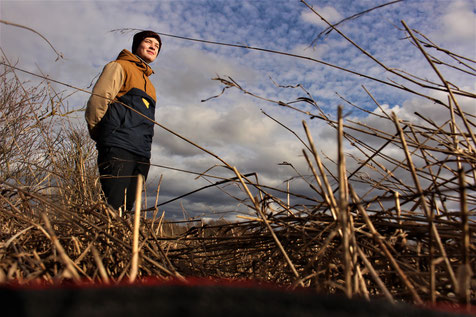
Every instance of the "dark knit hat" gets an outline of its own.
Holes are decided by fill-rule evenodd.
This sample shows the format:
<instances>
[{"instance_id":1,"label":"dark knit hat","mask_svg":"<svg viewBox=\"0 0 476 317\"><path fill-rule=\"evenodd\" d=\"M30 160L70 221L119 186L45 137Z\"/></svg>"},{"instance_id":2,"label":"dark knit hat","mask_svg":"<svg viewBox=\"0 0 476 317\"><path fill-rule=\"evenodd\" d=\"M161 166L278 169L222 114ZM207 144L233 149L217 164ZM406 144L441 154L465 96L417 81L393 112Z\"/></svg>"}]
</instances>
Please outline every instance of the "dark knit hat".
<instances>
[{"instance_id":1,"label":"dark knit hat","mask_svg":"<svg viewBox=\"0 0 476 317\"><path fill-rule=\"evenodd\" d=\"M133 38L132 49L132 53L135 54L138 47L143 40L148 37L152 37L158 40L160 46L159 47L157 54L158 55L162 46L162 44L160 36L156 33L152 31L148 30L146 30L135 34Z\"/></svg>"}]
</instances>

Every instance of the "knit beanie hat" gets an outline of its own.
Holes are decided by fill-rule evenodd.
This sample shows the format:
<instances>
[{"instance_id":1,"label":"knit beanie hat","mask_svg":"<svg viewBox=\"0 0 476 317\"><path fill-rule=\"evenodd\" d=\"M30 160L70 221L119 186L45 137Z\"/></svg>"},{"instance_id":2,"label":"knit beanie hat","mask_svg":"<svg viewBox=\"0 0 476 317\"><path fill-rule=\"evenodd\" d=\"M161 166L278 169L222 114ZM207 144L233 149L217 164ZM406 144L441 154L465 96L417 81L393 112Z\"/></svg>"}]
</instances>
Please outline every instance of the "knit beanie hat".
<instances>
[{"instance_id":1,"label":"knit beanie hat","mask_svg":"<svg viewBox=\"0 0 476 317\"><path fill-rule=\"evenodd\" d=\"M153 31L148 30L146 31L142 31L138 33L135 34L133 38L132 48L132 52L134 55L138 47L143 40L148 37L152 37L158 40L160 46L159 47L157 54L158 55L162 46L162 44L161 39L159 35Z\"/></svg>"}]
</instances>

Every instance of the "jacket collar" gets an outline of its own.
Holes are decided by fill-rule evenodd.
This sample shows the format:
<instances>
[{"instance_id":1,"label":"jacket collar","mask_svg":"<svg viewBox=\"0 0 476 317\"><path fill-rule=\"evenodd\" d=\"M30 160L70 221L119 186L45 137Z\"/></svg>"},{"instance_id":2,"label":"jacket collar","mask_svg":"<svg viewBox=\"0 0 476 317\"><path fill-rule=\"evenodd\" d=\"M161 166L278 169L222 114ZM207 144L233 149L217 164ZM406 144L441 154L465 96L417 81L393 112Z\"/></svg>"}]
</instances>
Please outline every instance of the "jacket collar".
<instances>
[{"instance_id":1,"label":"jacket collar","mask_svg":"<svg viewBox=\"0 0 476 317\"><path fill-rule=\"evenodd\" d=\"M149 76L155 72L152 69L143 59L138 56L133 54L129 51L127 49L123 49L119 54L116 60L125 60L136 64L139 69L143 71L146 75L147 76Z\"/></svg>"}]
</instances>

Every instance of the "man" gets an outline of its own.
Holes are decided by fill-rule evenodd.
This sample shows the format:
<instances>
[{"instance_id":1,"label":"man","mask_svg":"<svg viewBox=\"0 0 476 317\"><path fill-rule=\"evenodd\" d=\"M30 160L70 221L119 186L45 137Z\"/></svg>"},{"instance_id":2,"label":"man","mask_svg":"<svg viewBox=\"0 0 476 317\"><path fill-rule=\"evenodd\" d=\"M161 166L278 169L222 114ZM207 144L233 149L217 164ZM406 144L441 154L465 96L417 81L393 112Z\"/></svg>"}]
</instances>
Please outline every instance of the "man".
<instances>
[{"instance_id":1,"label":"man","mask_svg":"<svg viewBox=\"0 0 476 317\"><path fill-rule=\"evenodd\" d=\"M142 31L133 36L132 53L125 49L121 51L116 60L107 64L103 70L93 89L92 94L88 101L85 115L90 135L95 142L98 152L98 164L102 189L109 205L117 210L125 205L126 210L131 210L134 204L137 179L137 175L142 174L146 180L149 169L152 139L154 132L154 123L150 120L155 120L156 95L154 87L148 77L154 73L149 65L156 59L162 45L160 36L152 31Z\"/></svg>"}]
</instances>

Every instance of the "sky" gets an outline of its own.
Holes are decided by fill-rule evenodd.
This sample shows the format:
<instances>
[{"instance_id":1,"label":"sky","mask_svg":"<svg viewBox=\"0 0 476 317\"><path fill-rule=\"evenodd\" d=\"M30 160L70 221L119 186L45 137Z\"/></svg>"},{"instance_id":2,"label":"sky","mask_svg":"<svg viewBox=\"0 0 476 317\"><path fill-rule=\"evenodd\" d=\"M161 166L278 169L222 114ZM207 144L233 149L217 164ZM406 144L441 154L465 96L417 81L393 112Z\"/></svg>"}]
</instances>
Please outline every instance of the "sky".
<instances>
[{"instance_id":1,"label":"sky","mask_svg":"<svg viewBox=\"0 0 476 317\"><path fill-rule=\"evenodd\" d=\"M158 95L157 122L212 152L243 173L257 172L260 183L283 189L287 186L286 181L296 176L296 172L282 162L292 163L301 174L310 174L302 154L303 146L289 130L304 138L301 120L307 120L320 151L332 159L336 154L336 132L322 121L314 120L299 112L230 88L218 97L224 86L213 77L232 78L244 89L263 98L288 102L310 94L327 115L335 118L338 106L342 105L347 117L378 126L373 117L348 105L346 100L370 112L377 112L375 104L361 86L370 91L383 108L397 113L400 118L416 122L415 110L437 122L448 119L447 112L436 110L434 104L411 93L329 66L333 65L387 81L403 81L386 71L335 31L317 38L327 25L300 0L175 0L140 1L92 0L60 1L10 1L0 0L0 19L32 28L44 36L63 55L61 59L46 42L31 31L0 23L0 45L6 57L20 68L38 74L46 74L51 78L88 91L106 63L114 59L123 48L130 49L134 29L147 29L162 33L163 47L157 60L151 65L155 73L151 78ZM399 69L435 82L439 81L421 53L408 41L401 20L442 47L476 61L476 0L406 0L382 7L340 24L338 29L361 48L389 67ZM226 177L234 176L220 161L161 128L156 126L147 189L150 205L155 199L155 192L161 175L160 203L218 181L165 167ZM246 197L229 184L221 188L210 188L160 207L169 218L194 217L232 217L248 208L227 194L235 194L241 199ZM310 6L332 24L348 17L386 3L391 0L306 0ZM475 77L442 67L445 75L461 88L472 92L476 91ZM69 108L77 110L85 107L89 95L69 87L53 84L70 97L66 101ZM311 58L325 63L268 52L187 40L175 36L262 48ZM292 191L311 194L306 183L292 180L290 186ZM468 113L476 114L475 101L462 98L461 103ZM82 111L70 118L85 129ZM300 110L318 112L308 104L295 104ZM33 82L42 80L25 74L18 74ZM434 98L447 98L435 92L428 91ZM300 84L303 88L283 88Z\"/></svg>"}]
</instances>

